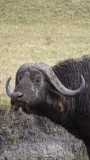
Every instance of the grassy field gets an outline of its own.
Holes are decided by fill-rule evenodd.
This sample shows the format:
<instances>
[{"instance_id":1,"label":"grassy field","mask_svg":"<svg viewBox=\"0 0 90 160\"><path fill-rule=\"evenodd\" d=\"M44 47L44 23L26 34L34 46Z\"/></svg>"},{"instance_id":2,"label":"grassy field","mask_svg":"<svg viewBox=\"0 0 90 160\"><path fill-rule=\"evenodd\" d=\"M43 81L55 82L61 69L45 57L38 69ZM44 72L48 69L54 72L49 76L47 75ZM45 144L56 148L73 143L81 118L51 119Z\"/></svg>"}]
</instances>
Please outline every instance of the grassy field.
<instances>
[{"instance_id":1,"label":"grassy field","mask_svg":"<svg viewBox=\"0 0 90 160\"><path fill-rule=\"evenodd\" d=\"M8 77L12 75L12 90L14 87L15 73L20 65L27 62L42 61L52 65L59 61L59 60L63 60L67 58L72 58L79 57L82 55L90 53L90 0L37 0L39 1L31 0L0 0L0 81L3 83L0 83L0 108L8 108L9 104L9 99L6 95L5 90L5 84Z\"/></svg>"}]
</instances>

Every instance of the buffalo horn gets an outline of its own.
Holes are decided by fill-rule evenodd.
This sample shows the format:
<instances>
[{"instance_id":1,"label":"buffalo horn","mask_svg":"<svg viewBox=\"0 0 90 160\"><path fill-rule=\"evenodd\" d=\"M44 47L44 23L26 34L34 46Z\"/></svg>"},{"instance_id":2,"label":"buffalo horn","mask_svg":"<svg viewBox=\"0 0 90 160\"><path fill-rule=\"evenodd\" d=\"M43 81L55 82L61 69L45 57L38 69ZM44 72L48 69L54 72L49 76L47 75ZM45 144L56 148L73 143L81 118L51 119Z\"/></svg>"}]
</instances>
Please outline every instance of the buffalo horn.
<instances>
[{"instance_id":1,"label":"buffalo horn","mask_svg":"<svg viewBox=\"0 0 90 160\"><path fill-rule=\"evenodd\" d=\"M39 63L32 63L31 66L32 67L36 68L43 72L51 83L56 89L58 91L62 94L65 95L69 96L73 96L81 92L85 87L85 81L82 75L81 76L81 80L80 87L79 88L75 90L71 90L65 87L60 81L57 77L54 72L50 66L42 62L37 62Z\"/></svg>"},{"instance_id":2,"label":"buffalo horn","mask_svg":"<svg viewBox=\"0 0 90 160\"><path fill-rule=\"evenodd\" d=\"M9 84L10 83L11 77L9 77L6 83L6 92L9 97L13 96L12 95L12 91L11 93Z\"/></svg>"},{"instance_id":3,"label":"buffalo horn","mask_svg":"<svg viewBox=\"0 0 90 160\"><path fill-rule=\"evenodd\" d=\"M9 84L10 84L11 77L9 77L6 83L6 91L7 95L11 98L11 96L20 98L24 95L19 91L15 92L11 92Z\"/></svg>"}]
</instances>

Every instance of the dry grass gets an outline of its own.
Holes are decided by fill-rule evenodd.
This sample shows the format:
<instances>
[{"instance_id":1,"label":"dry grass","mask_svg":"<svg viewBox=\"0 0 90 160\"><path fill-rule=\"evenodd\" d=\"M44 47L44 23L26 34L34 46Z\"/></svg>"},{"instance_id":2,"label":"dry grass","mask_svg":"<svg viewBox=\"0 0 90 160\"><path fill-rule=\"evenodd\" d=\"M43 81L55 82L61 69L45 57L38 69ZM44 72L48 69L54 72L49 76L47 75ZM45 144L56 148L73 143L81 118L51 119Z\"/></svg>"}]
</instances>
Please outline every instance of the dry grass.
<instances>
[{"instance_id":1,"label":"dry grass","mask_svg":"<svg viewBox=\"0 0 90 160\"><path fill-rule=\"evenodd\" d=\"M78 57L82 55L90 53L90 15L90 0L85 0L87 1L82 0L72 1L57 0L50 1L46 0L39 0L36 4L36 1L26 0L20 1L22 0L8 0L7 2L4 0L0 0L0 21L1 19L0 28L0 79L2 83L0 83L0 108L8 108L9 104L9 99L6 95L5 90L5 84L8 77L12 76L13 80L12 81L12 87L14 87L14 80L16 71L18 67L22 64L27 62L38 61L43 61L51 65L52 65L61 60L68 58L72 58Z\"/></svg>"}]
</instances>

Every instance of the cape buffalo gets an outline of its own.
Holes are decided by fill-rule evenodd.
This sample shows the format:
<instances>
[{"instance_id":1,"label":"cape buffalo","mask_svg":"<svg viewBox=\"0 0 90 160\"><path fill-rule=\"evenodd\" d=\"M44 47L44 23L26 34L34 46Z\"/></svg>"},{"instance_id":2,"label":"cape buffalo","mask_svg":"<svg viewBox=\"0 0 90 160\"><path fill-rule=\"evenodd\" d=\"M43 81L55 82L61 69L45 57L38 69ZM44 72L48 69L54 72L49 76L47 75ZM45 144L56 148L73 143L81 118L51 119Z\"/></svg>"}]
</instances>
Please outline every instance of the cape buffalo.
<instances>
[{"instance_id":1,"label":"cape buffalo","mask_svg":"<svg viewBox=\"0 0 90 160\"><path fill-rule=\"evenodd\" d=\"M51 67L50 66L46 64L41 62L35 63L27 63L21 66L18 70L16 74L16 79L15 88L13 92L11 92L9 84L11 78L8 79L6 85L6 92L7 94L11 99L12 108L14 108L14 110L18 110L21 107L23 111L27 113L28 114L35 114L48 117L50 119L54 122L61 125L62 126L71 133L78 138L82 139L84 142L86 146L88 153L90 159L90 58L89 56L85 56L80 59L72 59L66 60L55 65Z\"/></svg>"}]
</instances>

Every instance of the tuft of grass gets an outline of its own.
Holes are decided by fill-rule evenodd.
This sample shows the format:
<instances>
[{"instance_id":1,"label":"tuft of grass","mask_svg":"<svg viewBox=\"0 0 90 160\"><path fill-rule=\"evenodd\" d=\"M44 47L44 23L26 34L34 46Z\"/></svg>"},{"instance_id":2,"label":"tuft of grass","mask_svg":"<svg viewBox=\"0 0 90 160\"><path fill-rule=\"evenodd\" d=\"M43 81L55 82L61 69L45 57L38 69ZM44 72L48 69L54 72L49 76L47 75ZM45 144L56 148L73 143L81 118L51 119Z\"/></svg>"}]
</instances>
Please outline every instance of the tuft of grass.
<instances>
[{"instance_id":1,"label":"tuft of grass","mask_svg":"<svg viewBox=\"0 0 90 160\"><path fill-rule=\"evenodd\" d=\"M29 0L0 0L0 79L1 83L0 84L0 109L8 109L10 106L10 100L7 96L5 92L5 86L7 78L11 76L12 77L11 84L11 89L14 90L15 76L16 72L19 66L27 62L42 61L49 64L49 65L53 65L59 61L61 61L67 58L74 58L79 57L85 54L90 54L90 0L61 0L38 0L37 2L34 0L33 1Z\"/></svg>"},{"instance_id":2,"label":"tuft of grass","mask_svg":"<svg viewBox=\"0 0 90 160\"><path fill-rule=\"evenodd\" d=\"M17 144L15 143L17 142L19 138L19 134L15 133L11 135L11 140L13 144Z\"/></svg>"}]
</instances>

